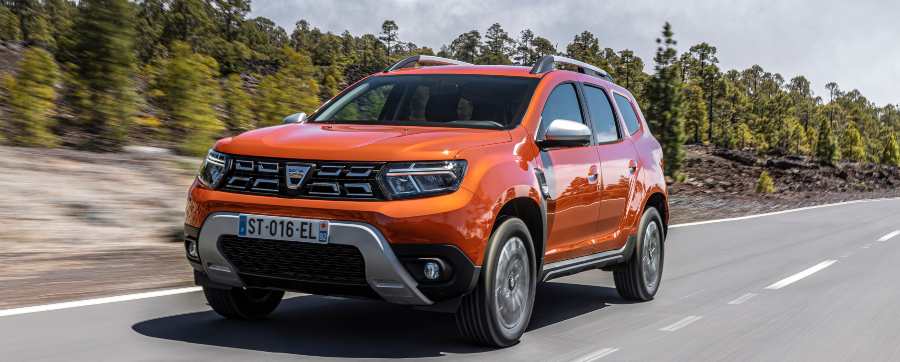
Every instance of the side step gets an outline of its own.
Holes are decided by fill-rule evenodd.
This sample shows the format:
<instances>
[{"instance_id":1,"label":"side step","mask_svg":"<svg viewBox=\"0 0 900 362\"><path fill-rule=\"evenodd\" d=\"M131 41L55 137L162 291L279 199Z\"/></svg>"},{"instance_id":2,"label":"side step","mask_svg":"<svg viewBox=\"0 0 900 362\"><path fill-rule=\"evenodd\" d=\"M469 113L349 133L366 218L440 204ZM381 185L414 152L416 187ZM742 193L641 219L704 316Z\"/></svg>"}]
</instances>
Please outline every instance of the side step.
<instances>
[{"instance_id":1,"label":"side step","mask_svg":"<svg viewBox=\"0 0 900 362\"><path fill-rule=\"evenodd\" d=\"M636 235L631 235L624 246L620 249L602 252L543 265L541 281L546 281L575 274L586 270L597 269L616 264L625 262L633 250L636 242Z\"/></svg>"}]
</instances>

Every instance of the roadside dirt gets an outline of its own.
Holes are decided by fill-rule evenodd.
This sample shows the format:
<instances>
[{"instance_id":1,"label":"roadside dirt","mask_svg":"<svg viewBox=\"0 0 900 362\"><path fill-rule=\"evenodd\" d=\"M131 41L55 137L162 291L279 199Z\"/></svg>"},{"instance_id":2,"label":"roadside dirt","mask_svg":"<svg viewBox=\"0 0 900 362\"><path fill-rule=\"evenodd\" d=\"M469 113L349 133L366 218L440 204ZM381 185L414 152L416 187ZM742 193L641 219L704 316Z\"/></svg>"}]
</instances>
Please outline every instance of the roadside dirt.
<instances>
[{"instance_id":1,"label":"roadside dirt","mask_svg":"<svg viewBox=\"0 0 900 362\"><path fill-rule=\"evenodd\" d=\"M0 232L0 309L129 293L145 290L192 285L192 273L183 258L181 235L186 194L199 160L174 156L157 149L137 148L118 154L102 154L60 149L50 150L0 147L0 219L4 225ZM744 163L714 155L714 151L703 147L689 147L686 171L689 177L685 182L671 186L671 223L679 223L737 216L855 199L900 196L900 174L897 169L848 166L842 169L814 168L808 163L784 169L766 165L766 160L747 155ZM754 192L757 177L764 168L772 173L778 192L762 196Z\"/></svg>"}]
</instances>

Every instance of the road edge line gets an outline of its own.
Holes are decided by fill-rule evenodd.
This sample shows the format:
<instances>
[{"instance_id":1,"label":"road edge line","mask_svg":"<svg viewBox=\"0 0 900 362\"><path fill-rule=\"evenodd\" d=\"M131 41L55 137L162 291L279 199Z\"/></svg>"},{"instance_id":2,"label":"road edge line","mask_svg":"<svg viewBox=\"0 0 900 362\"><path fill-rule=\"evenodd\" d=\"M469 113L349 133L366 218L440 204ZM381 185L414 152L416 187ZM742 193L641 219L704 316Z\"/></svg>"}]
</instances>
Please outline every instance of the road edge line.
<instances>
[{"instance_id":1,"label":"road edge line","mask_svg":"<svg viewBox=\"0 0 900 362\"><path fill-rule=\"evenodd\" d=\"M836 203L816 205L792 209L789 209L766 213L747 215L738 217L718 219L694 222L669 225L668 228L677 228L702 225L709 224L736 221L751 219L762 217L778 215L809 210L830 207L862 203L885 201L900 200L900 197L892 197L890 198L864 199L845 201Z\"/></svg>"},{"instance_id":2,"label":"road edge line","mask_svg":"<svg viewBox=\"0 0 900 362\"><path fill-rule=\"evenodd\" d=\"M0 317L20 315L48 311L67 309L88 306L112 303L175 295L196 292L203 289L199 287L185 287L183 288L168 289L114 296L80 300L65 302L31 306L0 310Z\"/></svg>"}]
</instances>

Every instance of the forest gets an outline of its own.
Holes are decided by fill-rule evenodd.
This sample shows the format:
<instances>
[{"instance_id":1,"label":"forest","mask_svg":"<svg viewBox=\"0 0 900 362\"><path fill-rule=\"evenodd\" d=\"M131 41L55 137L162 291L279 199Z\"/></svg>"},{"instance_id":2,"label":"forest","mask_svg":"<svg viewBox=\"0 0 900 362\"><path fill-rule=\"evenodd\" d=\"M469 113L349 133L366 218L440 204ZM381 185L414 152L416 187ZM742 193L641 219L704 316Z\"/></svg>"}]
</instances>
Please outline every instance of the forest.
<instances>
[{"instance_id":1,"label":"forest","mask_svg":"<svg viewBox=\"0 0 900 362\"><path fill-rule=\"evenodd\" d=\"M434 54L479 64L532 64L542 55L562 54L606 69L618 83L634 92L653 132L664 146L667 174L677 180L682 177L683 144L707 144L723 148L750 150L761 154L804 155L830 165L848 162L900 165L900 105L876 105L855 89L847 91L831 81L819 95L803 75L787 77L755 65L745 69L721 69L714 44L677 45L671 24L663 24L654 58L644 61L631 50L603 47L604 35L584 31L562 46L527 29L511 33L498 24L460 34L435 50L400 39L398 22L385 20L378 34L334 33L318 29L300 15L290 32L264 17L250 18L250 0L0 0L0 51L0 57L15 54L15 65L0 71L0 144L30 147L62 147L113 152L128 144L161 145L187 155L201 155L218 137L279 123L286 114L312 111L348 85L410 54Z\"/></svg>"}]
</instances>

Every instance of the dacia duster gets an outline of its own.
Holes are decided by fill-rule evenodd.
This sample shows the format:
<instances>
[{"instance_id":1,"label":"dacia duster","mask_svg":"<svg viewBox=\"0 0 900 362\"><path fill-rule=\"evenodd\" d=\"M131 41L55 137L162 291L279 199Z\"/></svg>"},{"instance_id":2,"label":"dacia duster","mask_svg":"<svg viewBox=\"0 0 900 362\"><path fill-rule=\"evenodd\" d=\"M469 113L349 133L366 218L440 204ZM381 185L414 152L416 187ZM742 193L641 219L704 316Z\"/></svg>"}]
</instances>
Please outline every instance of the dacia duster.
<instances>
[{"instance_id":1,"label":"dacia duster","mask_svg":"<svg viewBox=\"0 0 900 362\"><path fill-rule=\"evenodd\" d=\"M499 347L516 344L528 326L538 283L598 267L613 272L616 288L623 298L640 301L652 300L660 285L668 218L667 193L662 168L662 152L629 91L615 84L606 72L589 64L558 56L545 56L533 66L480 66L432 56L413 56L356 83L311 113L288 116L283 125L258 129L218 141L209 152L189 193L185 226L186 255L212 309L226 318L258 319L275 310L286 291L367 298L455 313L459 332L477 343Z\"/></svg>"}]
</instances>

